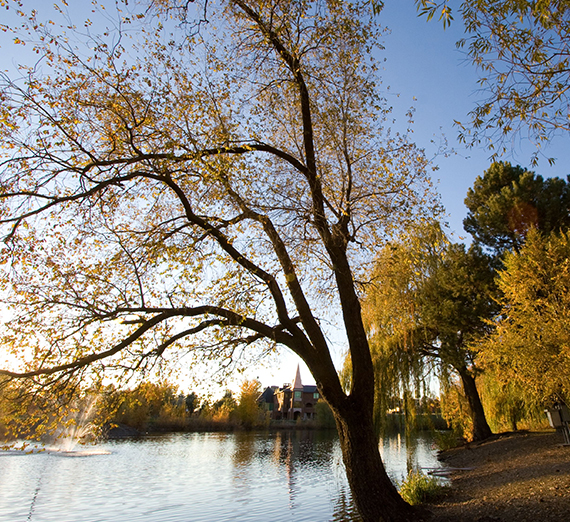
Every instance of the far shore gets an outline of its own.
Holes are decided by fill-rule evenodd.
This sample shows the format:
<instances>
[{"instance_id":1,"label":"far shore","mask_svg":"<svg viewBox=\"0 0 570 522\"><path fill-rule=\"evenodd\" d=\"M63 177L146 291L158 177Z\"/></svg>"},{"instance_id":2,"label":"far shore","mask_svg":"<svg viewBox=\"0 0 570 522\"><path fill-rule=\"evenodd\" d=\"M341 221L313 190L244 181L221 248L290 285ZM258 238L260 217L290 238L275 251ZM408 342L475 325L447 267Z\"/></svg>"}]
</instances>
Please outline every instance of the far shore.
<instances>
[{"instance_id":1,"label":"far shore","mask_svg":"<svg viewBox=\"0 0 570 522\"><path fill-rule=\"evenodd\" d=\"M313 421L305 421L301 422L291 421L274 421L265 426L256 426L251 428L247 428L236 423L204 420L177 425L173 424L155 425L150 425L145 430L140 430L124 424L115 424L104 429L104 438L117 439L135 437L140 437L148 435L156 435L168 433L217 432L252 431L304 430L323 430L327 431L337 429L333 426L323 425Z\"/></svg>"}]
</instances>

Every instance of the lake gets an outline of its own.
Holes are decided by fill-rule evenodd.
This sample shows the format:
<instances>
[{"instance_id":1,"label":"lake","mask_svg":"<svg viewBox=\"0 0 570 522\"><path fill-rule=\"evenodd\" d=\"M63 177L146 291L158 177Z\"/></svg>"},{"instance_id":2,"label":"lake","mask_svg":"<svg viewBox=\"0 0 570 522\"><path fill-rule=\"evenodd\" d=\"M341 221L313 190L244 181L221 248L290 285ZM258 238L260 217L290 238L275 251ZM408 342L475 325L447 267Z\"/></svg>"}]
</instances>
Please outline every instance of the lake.
<instances>
[{"instance_id":1,"label":"lake","mask_svg":"<svg viewBox=\"0 0 570 522\"><path fill-rule=\"evenodd\" d=\"M45 452L28 454L12 451L0 453L0 522L249 522L258 521L302 522L357 521L344 471L338 439L335 432L294 430L265 433L186 433L107 442L93 446L79 446L76 453ZM381 446L384 461L392 480L401 480L411 467L439 467L429 435L420 434L407 444L404 436L399 434L383 439Z\"/></svg>"}]
</instances>

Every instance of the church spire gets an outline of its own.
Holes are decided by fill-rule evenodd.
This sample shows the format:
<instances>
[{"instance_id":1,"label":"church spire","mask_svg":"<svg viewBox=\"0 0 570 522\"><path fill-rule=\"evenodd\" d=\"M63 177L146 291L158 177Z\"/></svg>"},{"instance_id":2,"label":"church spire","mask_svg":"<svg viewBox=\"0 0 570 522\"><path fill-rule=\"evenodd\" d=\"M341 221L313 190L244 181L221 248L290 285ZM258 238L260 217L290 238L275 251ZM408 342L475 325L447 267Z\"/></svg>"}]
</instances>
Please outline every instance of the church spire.
<instances>
[{"instance_id":1,"label":"church spire","mask_svg":"<svg viewBox=\"0 0 570 522\"><path fill-rule=\"evenodd\" d=\"M300 368L298 363L296 374L293 382L292 389L295 390L301 390L303 389L303 385L301 379Z\"/></svg>"}]
</instances>

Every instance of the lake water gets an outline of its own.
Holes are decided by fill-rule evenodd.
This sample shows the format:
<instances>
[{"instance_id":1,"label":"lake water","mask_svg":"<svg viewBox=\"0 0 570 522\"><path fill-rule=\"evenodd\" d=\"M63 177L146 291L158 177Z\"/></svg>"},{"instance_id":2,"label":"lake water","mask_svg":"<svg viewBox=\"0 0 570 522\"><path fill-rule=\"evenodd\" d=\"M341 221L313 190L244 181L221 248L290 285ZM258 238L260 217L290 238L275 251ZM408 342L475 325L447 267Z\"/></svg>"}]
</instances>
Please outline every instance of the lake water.
<instances>
[{"instance_id":1,"label":"lake water","mask_svg":"<svg viewBox=\"0 0 570 522\"><path fill-rule=\"evenodd\" d=\"M340 447L335 433L320 431L283 431L268 433L206 433L174 434L133 440L111 441L91 447L79 446L77 454L0 452L0 522L255 522L302 522L357 521L342 463ZM382 440L380 449L392 480L402 480L410 467L439 467L430 438L421 435L406 445L404 436L396 435Z\"/></svg>"}]
</instances>

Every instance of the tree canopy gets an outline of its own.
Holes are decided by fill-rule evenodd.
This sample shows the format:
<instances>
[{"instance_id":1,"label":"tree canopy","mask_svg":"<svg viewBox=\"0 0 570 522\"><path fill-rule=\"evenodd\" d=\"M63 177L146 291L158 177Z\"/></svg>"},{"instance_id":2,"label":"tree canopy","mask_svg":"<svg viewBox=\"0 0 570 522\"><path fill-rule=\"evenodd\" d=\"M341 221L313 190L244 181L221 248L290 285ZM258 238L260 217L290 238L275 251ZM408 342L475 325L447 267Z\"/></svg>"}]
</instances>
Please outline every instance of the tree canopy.
<instances>
[{"instance_id":1,"label":"tree canopy","mask_svg":"<svg viewBox=\"0 0 570 522\"><path fill-rule=\"evenodd\" d=\"M38 336L57 346L57 372L68 373L88 363L103 364L104 358L121 353L135 365L194 335L205 353L225 349L228 359L238 346L265 340L305 352L310 344L326 345L309 305L334 299L335 272L348 276L345 258L363 260L366 251L411 218L411 209L420 209L429 188L424 154L403 136L391 135L384 125L388 108L377 93L367 48L374 31L352 4L335 3L325 17L325 5L293 3L285 5L209 4L211 23L196 34L168 35L158 16L148 15L132 48L112 40L127 39L126 31L86 41L94 49L88 58L56 33L48 37L46 25L37 26L36 45L47 63L20 80L3 77L3 110L2 215L8 247L3 250L10 305L25 307L25 317L11 321L21 343L45 349ZM214 331L216 339L208 348L199 333ZM54 360L46 359L28 373L54 366ZM347 33L337 37L339 23Z\"/></svg>"},{"instance_id":2,"label":"tree canopy","mask_svg":"<svg viewBox=\"0 0 570 522\"><path fill-rule=\"evenodd\" d=\"M505 267L498 279L498 284L503 293L501 319L492 335L481 343L483 361L494 369L500 382L516 386L521 398L532 404L542 405L558 401L570 401L570 331L569 327L570 307L569 295L570 281L570 235L568 231L547 236L533 229L521 251L506 254Z\"/></svg>"},{"instance_id":3,"label":"tree canopy","mask_svg":"<svg viewBox=\"0 0 570 522\"><path fill-rule=\"evenodd\" d=\"M363 278L374 247L412 221L432 214L439 204L432 194L425 155L405 135L391 133L386 123L390 110L382 97L370 52L377 40L368 5L342 1L280 2L235 0L178 4L167 1L119 4L118 16L99 34L89 21L81 28L64 19L62 27L23 15L16 43L32 45L40 59L19 77L2 75L0 217L7 244L2 251L2 298L13 314L2 328L2 343L24 359L21 368L1 370L3 376L32 379L43 387L146 368L180 354L232 368L251 353L257 356L285 345L305 361L335 416L352 493L364 520L409 518L410 510L397 494L382 465L372 425L374 379L370 351L362 322L356 281ZM341 317L352 362L352 387L346 394L341 387L322 324L332 309Z\"/></svg>"},{"instance_id":4,"label":"tree canopy","mask_svg":"<svg viewBox=\"0 0 570 522\"><path fill-rule=\"evenodd\" d=\"M461 14L467 36L458 42L458 47L466 49L468 56L481 72L480 82L482 90L488 95L471 113L471 127L462 124L460 137L468 143L478 143L482 141L496 156L512 147L510 137L518 134L531 139L538 147L558 134L567 135L570 130L569 112L570 108L569 88L570 82L570 3L566 0L464 0L460 2L416 0L419 11L429 19L437 15L447 26L453 19L454 7ZM538 151L533 157L533 164L537 161Z\"/></svg>"}]
</instances>

